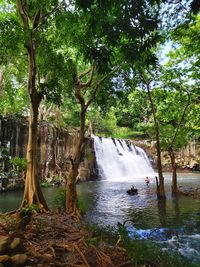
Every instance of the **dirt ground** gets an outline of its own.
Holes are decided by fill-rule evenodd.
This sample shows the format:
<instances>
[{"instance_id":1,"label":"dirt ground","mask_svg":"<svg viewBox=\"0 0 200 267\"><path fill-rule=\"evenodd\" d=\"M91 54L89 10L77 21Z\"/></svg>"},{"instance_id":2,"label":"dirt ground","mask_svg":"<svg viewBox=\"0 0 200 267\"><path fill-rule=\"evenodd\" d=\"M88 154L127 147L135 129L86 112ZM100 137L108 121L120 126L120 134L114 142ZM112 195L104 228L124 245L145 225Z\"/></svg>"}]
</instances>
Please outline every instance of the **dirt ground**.
<instances>
[{"instance_id":1,"label":"dirt ground","mask_svg":"<svg viewBox=\"0 0 200 267\"><path fill-rule=\"evenodd\" d=\"M5 260L5 255L0 258L0 266L21 266L48 267L52 266L89 267L129 267L134 266L129 260L124 249L117 246L110 246L105 244L101 246L97 244L93 245L88 242L89 238L89 233L78 223L68 215L54 212L55 213L34 214L28 224L24 227L23 231L21 230L6 231L6 227L1 223L2 228L0 234L3 236L8 235L16 239L16 238L20 239L20 244L18 254L27 256L26 261L22 263L16 261L14 262L9 259ZM8 255L13 253L7 252Z\"/></svg>"}]
</instances>

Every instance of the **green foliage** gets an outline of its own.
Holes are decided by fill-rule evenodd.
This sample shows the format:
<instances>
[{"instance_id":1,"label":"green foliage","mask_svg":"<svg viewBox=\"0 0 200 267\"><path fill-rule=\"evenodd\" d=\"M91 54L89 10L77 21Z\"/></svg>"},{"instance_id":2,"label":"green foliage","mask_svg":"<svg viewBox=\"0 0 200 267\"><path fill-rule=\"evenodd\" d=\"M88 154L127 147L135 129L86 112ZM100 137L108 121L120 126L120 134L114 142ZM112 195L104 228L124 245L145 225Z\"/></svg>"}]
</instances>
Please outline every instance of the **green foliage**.
<instances>
[{"instance_id":1,"label":"green foliage","mask_svg":"<svg viewBox=\"0 0 200 267\"><path fill-rule=\"evenodd\" d=\"M81 213L81 214L85 214L88 209L85 203L84 199L82 199L82 198L78 196L78 200L76 201L78 201L77 205L79 210Z\"/></svg>"},{"instance_id":2,"label":"green foliage","mask_svg":"<svg viewBox=\"0 0 200 267\"><path fill-rule=\"evenodd\" d=\"M115 110L112 106L106 113L107 114L102 113L102 114L96 109L91 109L89 113L88 111L87 119L91 122L92 126L95 130L97 132L101 134L102 133L108 135L112 135L112 134L115 130L117 126L117 120L115 114Z\"/></svg>"},{"instance_id":3,"label":"green foliage","mask_svg":"<svg viewBox=\"0 0 200 267\"><path fill-rule=\"evenodd\" d=\"M10 161L10 162L13 166L17 168L21 171L22 171L26 170L27 166L27 160L24 158L17 157L13 157Z\"/></svg>"},{"instance_id":4,"label":"green foliage","mask_svg":"<svg viewBox=\"0 0 200 267\"><path fill-rule=\"evenodd\" d=\"M66 189L62 188L59 188L57 192L54 194L53 199L53 204L55 208L59 208L62 210L60 211L65 211L66 209Z\"/></svg>"},{"instance_id":5,"label":"green foliage","mask_svg":"<svg viewBox=\"0 0 200 267\"><path fill-rule=\"evenodd\" d=\"M22 213L26 214L27 213L28 214L32 212L37 212L38 214L41 210L40 206L37 204L33 204L31 205L27 205L21 209Z\"/></svg>"},{"instance_id":6,"label":"green foliage","mask_svg":"<svg viewBox=\"0 0 200 267\"><path fill-rule=\"evenodd\" d=\"M147 136L143 131L135 131L125 127L118 127L113 134L112 137L116 138L127 139L140 139L140 140L148 137Z\"/></svg>"},{"instance_id":7,"label":"green foliage","mask_svg":"<svg viewBox=\"0 0 200 267\"><path fill-rule=\"evenodd\" d=\"M96 224L86 224L85 226L87 230L88 236L87 240L85 241L91 244L90 242L93 242L97 244L100 243L104 242L107 244L114 246L116 243L118 238L118 234L115 228L113 227L108 226L106 227L102 227Z\"/></svg>"},{"instance_id":8,"label":"green foliage","mask_svg":"<svg viewBox=\"0 0 200 267\"><path fill-rule=\"evenodd\" d=\"M51 182L47 181L41 181L40 184L41 187L47 188L52 186Z\"/></svg>"},{"instance_id":9,"label":"green foliage","mask_svg":"<svg viewBox=\"0 0 200 267\"><path fill-rule=\"evenodd\" d=\"M62 212L63 211L67 210L66 209L66 189L64 188L59 188L55 194L54 193L53 200L53 206L56 208L60 208ZM84 199L83 199L78 196L77 202L78 202L77 204L78 208L83 215L87 210L88 209L84 201Z\"/></svg>"},{"instance_id":10,"label":"green foliage","mask_svg":"<svg viewBox=\"0 0 200 267\"><path fill-rule=\"evenodd\" d=\"M96 246L97 244L97 239L94 237L90 237L92 238L88 238L85 240L86 244L91 245L92 245Z\"/></svg>"}]
</instances>

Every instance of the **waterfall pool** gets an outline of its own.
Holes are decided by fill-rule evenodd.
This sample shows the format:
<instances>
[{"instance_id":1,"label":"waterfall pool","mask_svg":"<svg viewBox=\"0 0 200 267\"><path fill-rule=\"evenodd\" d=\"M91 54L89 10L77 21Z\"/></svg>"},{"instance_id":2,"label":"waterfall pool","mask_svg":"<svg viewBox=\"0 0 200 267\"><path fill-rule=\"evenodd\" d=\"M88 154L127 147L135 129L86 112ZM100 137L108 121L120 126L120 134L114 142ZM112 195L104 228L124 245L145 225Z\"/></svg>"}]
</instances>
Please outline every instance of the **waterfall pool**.
<instances>
[{"instance_id":1,"label":"waterfall pool","mask_svg":"<svg viewBox=\"0 0 200 267\"><path fill-rule=\"evenodd\" d=\"M170 189L171 185L171 173L164 173L165 178L166 200L165 204L157 201L155 192L156 186L155 181L151 179L150 185L146 186L144 179L123 180L111 181L107 180L93 181L81 183L77 185L77 190L80 197L84 202L88 208L85 219L88 222L97 224L101 226L108 226L117 227L118 222L123 223L125 220L131 237L135 236L139 239L150 239L158 243L163 249L180 253L195 263L200 264L200 199L194 199L191 197L182 196L176 199L171 197ZM0 193L0 212L6 212L18 208L22 198L22 191L17 191L13 192ZM178 184L182 186L195 187L200 187L200 173L178 173ZM53 195L59 188L44 188L43 190L46 200L51 208L52 204ZM138 189L138 195L129 195L125 192L130 188L132 184Z\"/></svg>"},{"instance_id":2,"label":"waterfall pool","mask_svg":"<svg viewBox=\"0 0 200 267\"><path fill-rule=\"evenodd\" d=\"M142 240L151 240L157 243L164 250L179 253L200 266L200 199L196 199L187 196L183 196L176 198L171 198L171 173L165 173L166 203L158 202L155 192L156 186L155 181L151 179L150 185L147 187L144 180L138 179L131 181L112 182L108 181L90 182L83 184L78 188L79 194L83 199L88 199L88 203L91 207L87 213L85 218L88 222L97 224L101 226L108 226L117 227L118 222L122 223L126 221L127 228L129 232L130 237ZM178 173L178 185L188 187L200 188L200 173ZM138 195L128 195L126 192L133 184L138 190Z\"/></svg>"}]
</instances>

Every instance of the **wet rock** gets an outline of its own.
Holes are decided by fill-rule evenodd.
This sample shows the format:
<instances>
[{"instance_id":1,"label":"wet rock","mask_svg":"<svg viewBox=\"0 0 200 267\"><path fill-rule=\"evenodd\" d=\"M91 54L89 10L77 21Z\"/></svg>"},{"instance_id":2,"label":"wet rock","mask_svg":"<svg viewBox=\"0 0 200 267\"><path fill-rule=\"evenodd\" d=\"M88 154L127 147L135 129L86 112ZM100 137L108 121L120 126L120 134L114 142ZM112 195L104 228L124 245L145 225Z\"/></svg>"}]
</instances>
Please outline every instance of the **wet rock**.
<instances>
[{"instance_id":1,"label":"wet rock","mask_svg":"<svg viewBox=\"0 0 200 267\"><path fill-rule=\"evenodd\" d=\"M27 261L28 258L26 254L15 254L17 255L13 255L11 258L11 260L14 266L19 266L23 264Z\"/></svg>"}]
</instances>

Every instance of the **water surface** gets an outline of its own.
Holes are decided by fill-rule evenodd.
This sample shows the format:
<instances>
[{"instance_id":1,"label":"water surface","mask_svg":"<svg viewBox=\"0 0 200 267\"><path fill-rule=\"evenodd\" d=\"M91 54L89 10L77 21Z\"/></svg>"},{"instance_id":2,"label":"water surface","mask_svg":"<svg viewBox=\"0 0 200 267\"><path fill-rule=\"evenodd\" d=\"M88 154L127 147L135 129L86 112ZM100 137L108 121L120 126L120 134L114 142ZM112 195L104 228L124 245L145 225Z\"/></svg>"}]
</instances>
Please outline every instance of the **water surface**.
<instances>
[{"instance_id":1,"label":"water surface","mask_svg":"<svg viewBox=\"0 0 200 267\"><path fill-rule=\"evenodd\" d=\"M86 221L97 224L101 226L108 226L117 227L118 222L122 223L126 221L126 224L130 232L130 236L137 236L138 239L151 239L157 243L166 250L175 251L187 257L192 261L200 265L200 199L193 199L192 197L182 196L178 198L172 198L170 193L171 183L171 173L165 173L166 202L158 202L155 192L156 188L155 180L152 178L149 186L146 186L144 179L122 180L113 181L103 180L99 181L82 183L77 185L77 190L80 197L89 209L84 217ZM18 208L22 199L23 191L17 191L13 192L0 193L0 212L5 212ZM192 187L200 187L200 173L178 173L178 184L183 186ZM49 206L53 208L53 195L59 188L44 188L43 191ZM133 183L138 190L138 195L132 196L126 193Z\"/></svg>"}]
</instances>

